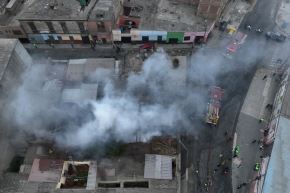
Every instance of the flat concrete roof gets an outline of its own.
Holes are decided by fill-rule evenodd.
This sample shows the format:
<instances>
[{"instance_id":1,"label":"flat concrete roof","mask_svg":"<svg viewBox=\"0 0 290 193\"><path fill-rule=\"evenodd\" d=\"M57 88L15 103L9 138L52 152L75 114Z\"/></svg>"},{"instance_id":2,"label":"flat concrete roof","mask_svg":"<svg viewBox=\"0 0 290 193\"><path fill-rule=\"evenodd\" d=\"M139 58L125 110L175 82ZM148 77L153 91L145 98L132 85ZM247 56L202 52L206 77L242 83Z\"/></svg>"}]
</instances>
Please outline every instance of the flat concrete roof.
<instances>
[{"instance_id":1,"label":"flat concrete roof","mask_svg":"<svg viewBox=\"0 0 290 193\"><path fill-rule=\"evenodd\" d=\"M29 176L28 181L39 182L58 182L58 181L60 178L61 172L63 167L63 163L65 163L61 160L57 160L41 159L34 159L33 166L32 164L31 172Z\"/></svg>"},{"instance_id":2,"label":"flat concrete roof","mask_svg":"<svg viewBox=\"0 0 290 193\"><path fill-rule=\"evenodd\" d=\"M113 0L99 0L94 7L89 17L89 19L93 20L98 19L100 20L104 19L105 20L112 19L113 11Z\"/></svg>"},{"instance_id":3,"label":"flat concrete roof","mask_svg":"<svg viewBox=\"0 0 290 193\"><path fill-rule=\"evenodd\" d=\"M77 88L65 88L62 93L62 101L65 102L82 103L83 101L92 100L96 100L97 96L98 84L81 84L81 86Z\"/></svg>"},{"instance_id":4,"label":"flat concrete roof","mask_svg":"<svg viewBox=\"0 0 290 193\"><path fill-rule=\"evenodd\" d=\"M23 13L18 16L19 21L20 20L37 20L41 21L45 20L50 21L60 20L64 20L68 21L73 20L73 21L77 20L81 21L82 20L87 20L88 17L91 10L94 6L95 5L97 0L91 0L88 6L85 6L84 10L81 10L81 6L78 0L56 0L57 3L52 10L49 5L50 0L38 0L34 2L23 11Z\"/></svg>"},{"instance_id":5,"label":"flat concrete roof","mask_svg":"<svg viewBox=\"0 0 290 193\"><path fill-rule=\"evenodd\" d=\"M16 39L0 39L0 79L1 81L8 65L9 61L13 51L18 40Z\"/></svg>"},{"instance_id":6,"label":"flat concrete roof","mask_svg":"<svg viewBox=\"0 0 290 193\"><path fill-rule=\"evenodd\" d=\"M140 16L141 20L139 29L144 30L169 31L178 32L178 31L183 32L201 32L207 30L211 27L214 22L208 19L206 21L205 19L196 15L197 10L196 6L191 5L182 3L178 3L173 0L152 0L148 1L135 0L134 2L141 7L142 7L142 11L136 13L132 13L132 15ZM134 6L132 3L130 6Z\"/></svg>"},{"instance_id":7,"label":"flat concrete roof","mask_svg":"<svg viewBox=\"0 0 290 193\"><path fill-rule=\"evenodd\" d=\"M144 178L155 179L166 179L171 180L172 178L172 157L168 156L152 154L146 154L145 157L144 177Z\"/></svg>"},{"instance_id":8,"label":"flat concrete roof","mask_svg":"<svg viewBox=\"0 0 290 193\"><path fill-rule=\"evenodd\" d=\"M3 26L19 26L20 24L17 18L30 6L36 1L39 1L37 0L27 0L23 3L21 3L21 5L17 7L17 9L11 14L5 11L0 17L0 25Z\"/></svg>"},{"instance_id":9,"label":"flat concrete roof","mask_svg":"<svg viewBox=\"0 0 290 193\"><path fill-rule=\"evenodd\" d=\"M93 76L96 71L98 70L105 69L111 71L109 72L113 72L115 63L115 59L113 58L88 58L86 59L75 59L69 60L69 63L66 75L66 79L67 81L82 82L86 77Z\"/></svg>"}]
</instances>

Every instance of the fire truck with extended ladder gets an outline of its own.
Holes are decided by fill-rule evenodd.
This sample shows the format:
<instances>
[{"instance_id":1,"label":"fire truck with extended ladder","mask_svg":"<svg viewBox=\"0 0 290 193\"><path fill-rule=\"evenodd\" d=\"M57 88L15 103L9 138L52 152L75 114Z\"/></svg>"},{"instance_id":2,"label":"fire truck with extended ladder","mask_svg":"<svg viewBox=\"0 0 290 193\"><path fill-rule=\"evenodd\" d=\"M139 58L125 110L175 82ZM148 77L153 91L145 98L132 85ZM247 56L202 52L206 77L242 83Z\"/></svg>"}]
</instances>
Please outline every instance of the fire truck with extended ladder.
<instances>
[{"instance_id":1,"label":"fire truck with extended ladder","mask_svg":"<svg viewBox=\"0 0 290 193\"><path fill-rule=\"evenodd\" d=\"M208 110L206 116L206 123L213 125L217 125L219 118L219 112L221 107L221 103L222 97L224 93L224 91L223 89L219 87L214 86L210 88L210 101L208 104Z\"/></svg>"}]
</instances>

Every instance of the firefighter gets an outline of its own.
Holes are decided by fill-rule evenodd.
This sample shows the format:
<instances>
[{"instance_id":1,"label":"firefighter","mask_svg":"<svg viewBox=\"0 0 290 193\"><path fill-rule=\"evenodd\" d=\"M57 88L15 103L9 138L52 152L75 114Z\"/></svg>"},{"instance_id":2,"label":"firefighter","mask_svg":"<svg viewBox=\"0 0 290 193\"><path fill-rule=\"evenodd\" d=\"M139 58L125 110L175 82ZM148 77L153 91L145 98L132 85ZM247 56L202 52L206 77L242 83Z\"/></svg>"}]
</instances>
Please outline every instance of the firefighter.
<instances>
[{"instance_id":1,"label":"firefighter","mask_svg":"<svg viewBox=\"0 0 290 193\"><path fill-rule=\"evenodd\" d=\"M263 119L262 117L259 121L259 123L261 123L265 121L264 117Z\"/></svg>"},{"instance_id":2,"label":"firefighter","mask_svg":"<svg viewBox=\"0 0 290 193\"><path fill-rule=\"evenodd\" d=\"M259 171L260 167L260 163L256 163L254 166L254 171Z\"/></svg>"},{"instance_id":3,"label":"firefighter","mask_svg":"<svg viewBox=\"0 0 290 193\"><path fill-rule=\"evenodd\" d=\"M240 151L240 149L239 145L235 145L237 146L234 148L234 157L237 157Z\"/></svg>"}]
</instances>

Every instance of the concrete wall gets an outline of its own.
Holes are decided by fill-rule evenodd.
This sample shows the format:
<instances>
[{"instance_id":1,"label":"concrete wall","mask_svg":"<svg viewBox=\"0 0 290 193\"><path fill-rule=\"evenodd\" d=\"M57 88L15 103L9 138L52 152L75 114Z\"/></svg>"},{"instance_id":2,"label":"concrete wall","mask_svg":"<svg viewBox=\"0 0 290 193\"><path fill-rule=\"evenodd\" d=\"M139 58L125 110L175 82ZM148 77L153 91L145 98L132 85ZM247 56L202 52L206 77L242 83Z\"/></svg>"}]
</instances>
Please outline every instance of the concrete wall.
<instances>
[{"instance_id":1,"label":"concrete wall","mask_svg":"<svg viewBox=\"0 0 290 193\"><path fill-rule=\"evenodd\" d=\"M199 3L199 0L176 0L176 2L186 3L187 4L191 4L195 5Z\"/></svg>"},{"instance_id":2,"label":"concrete wall","mask_svg":"<svg viewBox=\"0 0 290 193\"><path fill-rule=\"evenodd\" d=\"M47 23L46 25L45 21L20 21L23 29L27 34L31 34L33 33L29 25L28 26L28 22L33 22L35 26L39 33L49 33L49 29ZM74 33L81 33L80 29L78 25L78 22L82 22L83 23L85 28L86 28L86 22L82 21L62 21L65 22L65 23L69 33L73 34ZM64 32L60 24L60 22L56 21L48 21L51 22L54 29L56 33L64 33Z\"/></svg>"},{"instance_id":3,"label":"concrete wall","mask_svg":"<svg viewBox=\"0 0 290 193\"><path fill-rule=\"evenodd\" d=\"M14 149L10 143L8 135L9 131L12 127L10 122L5 121L5 116L4 118L5 113L2 112L7 108L6 106L11 96L16 90L17 86L21 84L21 76L25 69L29 68L32 63L32 59L28 53L19 41L17 41L12 52L6 69L4 73L1 81L0 98L0 120L1 124L0 131L1 135L0 136L0 149L1 153L0 160L0 176L9 166L10 162L15 155Z\"/></svg>"},{"instance_id":4,"label":"concrete wall","mask_svg":"<svg viewBox=\"0 0 290 193\"><path fill-rule=\"evenodd\" d=\"M27 38L25 31L24 31L20 25L18 26L0 26L0 37L3 38Z\"/></svg>"},{"instance_id":5,"label":"concrete wall","mask_svg":"<svg viewBox=\"0 0 290 193\"><path fill-rule=\"evenodd\" d=\"M227 1L221 0L200 0L198 6L197 14L200 16L210 19L216 19L221 13L223 7L226 2Z\"/></svg>"}]
</instances>

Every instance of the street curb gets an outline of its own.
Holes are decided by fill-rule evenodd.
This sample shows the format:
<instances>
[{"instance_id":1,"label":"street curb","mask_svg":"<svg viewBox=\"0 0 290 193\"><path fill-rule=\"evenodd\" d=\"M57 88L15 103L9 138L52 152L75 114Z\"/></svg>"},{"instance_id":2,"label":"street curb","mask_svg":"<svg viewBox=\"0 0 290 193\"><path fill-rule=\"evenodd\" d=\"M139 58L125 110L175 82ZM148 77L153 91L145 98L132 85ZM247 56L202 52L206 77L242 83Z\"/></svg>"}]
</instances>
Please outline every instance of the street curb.
<instances>
[{"instance_id":1,"label":"street curb","mask_svg":"<svg viewBox=\"0 0 290 193\"><path fill-rule=\"evenodd\" d=\"M251 12L254 8L255 7L258 0L254 0L248 12Z\"/></svg>"}]
</instances>

